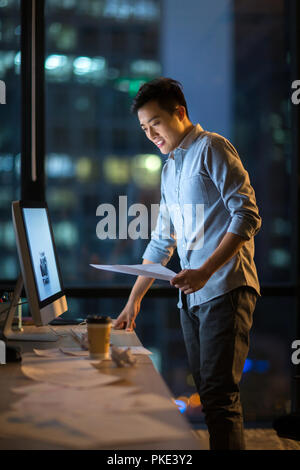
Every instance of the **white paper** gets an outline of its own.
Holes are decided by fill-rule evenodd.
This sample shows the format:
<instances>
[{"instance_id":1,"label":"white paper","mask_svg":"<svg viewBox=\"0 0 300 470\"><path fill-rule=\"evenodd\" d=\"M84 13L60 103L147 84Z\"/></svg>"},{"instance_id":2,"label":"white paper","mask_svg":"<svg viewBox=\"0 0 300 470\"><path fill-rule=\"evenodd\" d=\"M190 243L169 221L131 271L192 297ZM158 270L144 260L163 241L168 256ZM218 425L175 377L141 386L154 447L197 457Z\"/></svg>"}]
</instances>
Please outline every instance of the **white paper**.
<instances>
[{"instance_id":1,"label":"white paper","mask_svg":"<svg viewBox=\"0 0 300 470\"><path fill-rule=\"evenodd\" d=\"M40 357L46 357L51 358L63 356L59 348L52 348L43 350L37 349L34 348L33 350L36 355Z\"/></svg>"},{"instance_id":2,"label":"white paper","mask_svg":"<svg viewBox=\"0 0 300 470\"><path fill-rule=\"evenodd\" d=\"M140 275L152 278L164 280L169 281L176 275L176 273L158 263L150 264L124 265L98 265L90 264L90 266L100 270L104 270L134 275L138 276Z\"/></svg>"},{"instance_id":3,"label":"white paper","mask_svg":"<svg viewBox=\"0 0 300 470\"><path fill-rule=\"evenodd\" d=\"M80 348L64 348L60 347L62 348L53 348L42 350L36 349L34 348L33 350L36 355L40 357L45 357L49 358L62 357L65 355L75 357L87 357L89 356L89 352L88 350L84 350Z\"/></svg>"},{"instance_id":4,"label":"white paper","mask_svg":"<svg viewBox=\"0 0 300 470\"><path fill-rule=\"evenodd\" d=\"M131 411L130 413L126 413L126 419L120 419L119 413L111 413L101 412L101 414L95 413L91 415L83 414L80 418L64 414L61 417L61 422L69 427L77 429L82 433L88 434L94 440L98 438L99 444L103 446L132 443L152 441L155 442L165 439L179 438L183 436L183 431L176 428L166 423L145 415L135 413Z\"/></svg>"},{"instance_id":5,"label":"white paper","mask_svg":"<svg viewBox=\"0 0 300 470\"><path fill-rule=\"evenodd\" d=\"M33 396L33 394L40 394L44 396L45 396L46 392L52 391L53 390L57 390L58 386L57 385L45 383L41 382L41 383L36 382L31 385L20 386L18 387L14 387L11 389L13 393L18 394L22 394Z\"/></svg>"},{"instance_id":6,"label":"white paper","mask_svg":"<svg viewBox=\"0 0 300 470\"><path fill-rule=\"evenodd\" d=\"M124 350L129 349L132 354L137 355L151 355L152 353L151 351L141 346L118 346L117 345L118 349Z\"/></svg>"},{"instance_id":7,"label":"white paper","mask_svg":"<svg viewBox=\"0 0 300 470\"><path fill-rule=\"evenodd\" d=\"M137 388L133 386L120 387L113 385L107 385L103 387L96 387L83 390L44 383L37 383L33 385L16 388L14 392L26 394L12 405L13 410L0 416L0 426L3 430L3 434L24 436L39 440L43 440L67 446L86 447L98 445L103 446L151 441L156 442L166 439L178 438L182 437L182 431L170 426L156 418L143 414L168 410L173 410L177 407L169 398L151 393L143 393Z\"/></svg>"},{"instance_id":8,"label":"white paper","mask_svg":"<svg viewBox=\"0 0 300 470\"><path fill-rule=\"evenodd\" d=\"M119 377L107 375L96 370L86 358L56 357L54 359L50 358L34 357L36 356L29 357L24 354L21 369L24 375L33 380L71 387L83 388L87 388L110 383L120 380Z\"/></svg>"},{"instance_id":9,"label":"white paper","mask_svg":"<svg viewBox=\"0 0 300 470\"><path fill-rule=\"evenodd\" d=\"M60 447L66 447L87 449L98 445L99 439L97 436L94 437L81 432L61 423L58 416L55 420L52 414L48 420L36 420L20 414L20 413L13 410L0 415L0 436L9 436L14 438L18 436L39 441L43 441L51 443Z\"/></svg>"},{"instance_id":10,"label":"white paper","mask_svg":"<svg viewBox=\"0 0 300 470\"><path fill-rule=\"evenodd\" d=\"M60 348L60 351L66 355L69 356L84 357L88 357L89 355L89 351L81 348Z\"/></svg>"},{"instance_id":11,"label":"white paper","mask_svg":"<svg viewBox=\"0 0 300 470\"><path fill-rule=\"evenodd\" d=\"M136 387L118 387L109 385L99 388L92 388L84 390L64 387L60 385L40 383L30 386L24 386L14 389L18 394L26 394L12 405L12 411L0 417L0 423L7 434L15 434L62 444L75 446L100 444L104 445L120 443L147 441L156 441L165 438L179 437L180 433L167 425L147 416L138 413L172 409L174 405L170 399L158 395L141 393ZM124 418L119 418L121 412Z\"/></svg>"}]
</instances>

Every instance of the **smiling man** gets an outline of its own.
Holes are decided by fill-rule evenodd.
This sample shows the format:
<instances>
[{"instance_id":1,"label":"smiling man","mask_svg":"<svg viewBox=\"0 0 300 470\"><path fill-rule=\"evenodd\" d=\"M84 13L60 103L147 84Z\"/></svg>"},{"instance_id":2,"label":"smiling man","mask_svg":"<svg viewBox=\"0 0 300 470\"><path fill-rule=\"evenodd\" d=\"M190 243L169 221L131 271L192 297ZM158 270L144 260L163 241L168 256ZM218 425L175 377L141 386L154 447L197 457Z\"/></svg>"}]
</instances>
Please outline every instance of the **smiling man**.
<instances>
[{"instance_id":1,"label":"smiling man","mask_svg":"<svg viewBox=\"0 0 300 470\"><path fill-rule=\"evenodd\" d=\"M143 256L143 264L156 263L167 264L177 247L182 269L171 281L171 285L179 289L179 303L181 324L190 367L199 393L209 432L211 449L244 449L243 418L239 390L239 384L249 348L249 334L257 298L261 294L254 259L254 238L261 225L253 188L236 150L228 140L215 133L204 131L200 124L193 125L188 116L187 106L180 83L172 79L161 77L143 85L135 97L132 107L147 138L160 149L161 153L168 155L162 171L161 186L161 203L156 227ZM127 303L115 322L114 327L131 330L136 326L135 321L140 309L141 301L155 279L139 276L134 284ZM204 207L203 226L197 228L198 219L183 209L188 205ZM193 236L204 228L204 242L195 247L185 228L196 224ZM178 207L176 218L171 208Z\"/></svg>"}]
</instances>

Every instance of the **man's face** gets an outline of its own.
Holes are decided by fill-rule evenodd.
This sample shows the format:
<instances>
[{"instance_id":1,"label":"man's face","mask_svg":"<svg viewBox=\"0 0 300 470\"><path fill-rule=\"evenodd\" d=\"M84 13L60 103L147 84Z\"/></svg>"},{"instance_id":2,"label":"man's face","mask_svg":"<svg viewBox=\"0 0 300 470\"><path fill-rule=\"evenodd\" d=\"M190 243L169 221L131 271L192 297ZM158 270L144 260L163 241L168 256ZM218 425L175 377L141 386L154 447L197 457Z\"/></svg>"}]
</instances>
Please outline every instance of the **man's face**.
<instances>
[{"instance_id":1,"label":"man's face","mask_svg":"<svg viewBox=\"0 0 300 470\"><path fill-rule=\"evenodd\" d=\"M179 106L171 116L166 110L162 109L156 101L150 101L138 110L138 117L141 126L149 140L150 140L160 149L161 153L166 154L174 150L180 144L185 132L185 127L183 123L184 112L184 108Z\"/></svg>"}]
</instances>

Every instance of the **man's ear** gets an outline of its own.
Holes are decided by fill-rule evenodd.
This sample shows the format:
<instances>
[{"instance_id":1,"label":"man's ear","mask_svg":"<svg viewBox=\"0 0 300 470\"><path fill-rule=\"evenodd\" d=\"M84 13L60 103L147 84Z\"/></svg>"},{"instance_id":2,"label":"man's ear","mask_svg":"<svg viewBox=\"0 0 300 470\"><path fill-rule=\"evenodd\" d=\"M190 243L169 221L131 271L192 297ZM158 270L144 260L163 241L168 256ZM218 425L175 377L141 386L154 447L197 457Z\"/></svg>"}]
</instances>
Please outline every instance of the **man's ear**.
<instances>
[{"instance_id":1,"label":"man's ear","mask_svg":"<svg viewBox=\"0 0 300 470\"><path fill-rule=\"evenodd\" d=\"M180 105L178 105L176 109L177 114L181 122L182 121L183 121L186 115L186 110L184 106Z\"/></svg>"}]
</instances>

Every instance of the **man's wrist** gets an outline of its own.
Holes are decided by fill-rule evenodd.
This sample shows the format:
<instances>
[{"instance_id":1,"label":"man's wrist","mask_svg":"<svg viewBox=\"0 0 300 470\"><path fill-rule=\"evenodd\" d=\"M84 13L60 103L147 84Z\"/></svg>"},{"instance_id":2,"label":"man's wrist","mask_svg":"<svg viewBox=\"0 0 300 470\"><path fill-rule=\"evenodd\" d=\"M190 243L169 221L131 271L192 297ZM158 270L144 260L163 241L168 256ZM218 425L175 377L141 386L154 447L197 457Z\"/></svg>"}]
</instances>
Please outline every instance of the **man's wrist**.
<instances>
[{"instance_id":1,"label":"man's wrist","mask_svg":"<svg viewBox=\"0 0 300 470\"><path fill-rule=\"evenodd\" d=\"M140 304L142 299L138 298L140 297L134 297L136 296L131 297L129 296L127 303L127 305L131 306L138 305Z\"/></svg>"},{"instance_id":2,"label":"man's wrist","mask_svg":"<svg viewBox=\"0 0 300 470\"><path fill-rule=\"evenodd\" d=\"M207 280L213 275L215 271L212 266L208 259L201 267L197 269L202 276Z\"/></svg>"}]
</instances>

